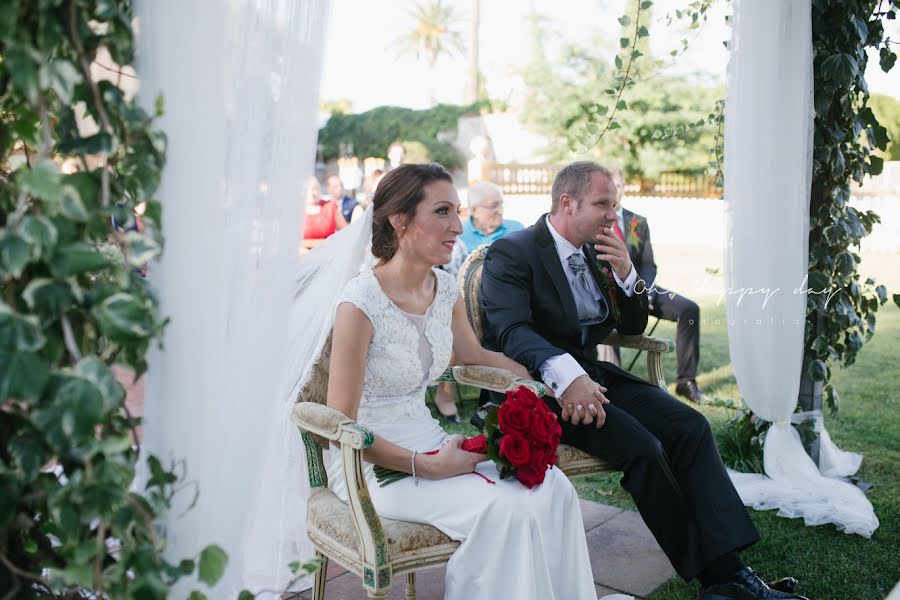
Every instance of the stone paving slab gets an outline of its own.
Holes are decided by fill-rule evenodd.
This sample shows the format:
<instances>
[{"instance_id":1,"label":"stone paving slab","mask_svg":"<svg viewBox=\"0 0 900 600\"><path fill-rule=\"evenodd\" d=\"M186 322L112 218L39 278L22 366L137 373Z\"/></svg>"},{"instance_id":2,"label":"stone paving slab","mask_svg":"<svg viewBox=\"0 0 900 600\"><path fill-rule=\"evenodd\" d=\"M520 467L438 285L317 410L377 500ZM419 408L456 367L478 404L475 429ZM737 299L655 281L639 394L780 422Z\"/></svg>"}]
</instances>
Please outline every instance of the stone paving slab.
<instances>
[{"instance_id":1,"label":"stone paving slab","mask_svg":"<svg viewBox=\"0 0 900 600\"><path fill-rule=\"evenodd\" d=\"M585 532L589 531L615 517L625 511L623 509L594 502L581 499L580 503Z\"/></svg>"},{"instance_id":2,"label":"stone paving slab","mask_svg":"<svg viewBox=\"0 0 900 600\"><path fill-rule=\"evenodd\" d=\"M674 571L638 513L581 499L581 507L598 597L620 593L631 594L638 600L646 596L674 575ZM329 564L325 600L367 600L360 579L333 562ZM418 571L416 586L418 600L442 600L444 592L445 567ZM405 577L397 577L387 597L391 600L405 600ZM292 600L310 600L310 590L288 597Z\"/></svg>"},{"instance_id":3,"label":"stone paving slab","mask_svg":"<svg viewBox=\"0 0 900 600\"><path fill-rule=\"evenodd\" d=\"M674 570L638 513L630 511L623 511L608 521L592 529L586 535L595 581L604 586L640 597L647 596L674 575Z\"/></svg>"}]
</instances>

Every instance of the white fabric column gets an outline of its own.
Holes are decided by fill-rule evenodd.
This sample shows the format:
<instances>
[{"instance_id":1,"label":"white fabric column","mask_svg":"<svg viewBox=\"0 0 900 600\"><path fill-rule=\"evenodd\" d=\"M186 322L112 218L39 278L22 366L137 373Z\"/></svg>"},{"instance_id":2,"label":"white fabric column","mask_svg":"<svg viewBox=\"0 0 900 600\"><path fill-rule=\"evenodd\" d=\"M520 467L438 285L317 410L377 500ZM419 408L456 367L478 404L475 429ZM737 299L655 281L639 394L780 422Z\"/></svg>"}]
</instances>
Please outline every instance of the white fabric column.
<instances>
[{"instance_id":1,"label":"white fabric column","mask_svg":"<svg viewBox=\"0 0 900 600\"><path fill-rule=\"evenodd\" d=\"M731 362L744 401L758 416L773 423L765 438L764 465L767 476L732 473L732 478L745 504L761 509L777 508L782 516L803 517L808 524L833 523L848 532L869 536L879 526L870 502L857 488L843 481L823 477L803 449L798 433L789 423L798 401L806 307L805 278L808 268L809 203L814 120L810 0L735 0L725 117L726 297Z\"/></svg>"},{"instance_id":2,"label":"white fabric column","mask_svg":"<svg viewBox=\"0 0 900 600\"><path fill-rule=\"evenodd\" d=\"M320 70L328 0L247 0L179 2L156 0L139 3L139 61L143 103L151 108L158 93L163 93L166 113L159 123L169 138L168 159L158 196L163 204L164 257L151 268L151 281L160 294L162 315L171 318L161 347L152 350L146 395L144 455L155 453L166 463L183 460L186 486L175 498L175 508L165 521L169 556L174 559L196 555L208 543L220 544L229 554L228 570L212 595L232 598L248 576L246 531L258 532L266 541L260 552L273 548L287 532L271 523L256 524L251 506L262 485L261 476L276 413L285 397L289 307L296 269L303 200L303 179L313 173ZM275 563L269 572L260 574L261 587L279 587ZM292 506L302 524L306 504ZM200 493L196 506L185 512L193 499L194 484ZM286 564L295 557L267 555ZM303 530L300 544L308 543ZM264 490L276 496L280 489ZM301 481L306 471L294 474Z\"/></svg>"}]
</instances>

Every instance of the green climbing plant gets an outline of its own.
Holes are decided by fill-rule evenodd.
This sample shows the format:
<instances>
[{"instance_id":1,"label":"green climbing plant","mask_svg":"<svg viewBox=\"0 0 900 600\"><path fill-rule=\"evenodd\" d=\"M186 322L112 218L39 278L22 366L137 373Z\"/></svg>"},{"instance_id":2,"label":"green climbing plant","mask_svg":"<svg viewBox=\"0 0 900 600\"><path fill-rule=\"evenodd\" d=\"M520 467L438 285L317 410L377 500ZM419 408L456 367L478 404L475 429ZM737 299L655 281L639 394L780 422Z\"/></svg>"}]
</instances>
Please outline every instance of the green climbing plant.
<instances>
[{"instance_id":1,"label":"green climbing plant","mask_svg":"<svg viewBox=\"0 0 900 600\"><path fill-rule=\"evenodd\" d=\"M132 9L129 0L8 0L0 8L0 374L0 598L165 598L172 583L191 575L212 586L223 573L228 558L220 547L208 546L197 555L173 562L163 555L165 543L157 524L177 492L191 494L191 486L155 457L147 457L147 487L137 492L130 490L139 457L134 427L139 423L126 409L124 388L110 367L124 365L137 377L145 371L148 346L164 329L156 296L141 273L143 266L161 253L160 206L154 196L165 160L166 138L153 124L163 109L161 98L150 115L122 90L120 85L135 55ZM138 205L146 209L140 226L134 212ZM92 66L107 76L94 77Z\"/></svg>"}]
</instances>

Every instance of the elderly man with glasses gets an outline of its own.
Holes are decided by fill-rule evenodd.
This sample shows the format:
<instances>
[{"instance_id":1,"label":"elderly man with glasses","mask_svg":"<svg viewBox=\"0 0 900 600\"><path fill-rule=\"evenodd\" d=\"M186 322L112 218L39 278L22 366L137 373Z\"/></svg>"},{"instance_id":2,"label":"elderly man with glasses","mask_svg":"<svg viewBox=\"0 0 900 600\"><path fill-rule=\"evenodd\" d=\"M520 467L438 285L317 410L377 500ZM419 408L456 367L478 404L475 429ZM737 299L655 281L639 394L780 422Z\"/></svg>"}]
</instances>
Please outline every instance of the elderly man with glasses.
<instances>
[{"instance_id":1,"label":"elderly man with glasses","mask_svg":"<svg viewBox=\"0 0 900 600\"><path fill-rule=\"evenodd\" d=\"M499 187L489 182L480 182L470 186L468 193L469 218L465 221L463 234L459 238L469 252L484 244L490 244L510 233L521 230L525 227L518 221L503 218L503 195Z\"/></svg>"}]
</instances>

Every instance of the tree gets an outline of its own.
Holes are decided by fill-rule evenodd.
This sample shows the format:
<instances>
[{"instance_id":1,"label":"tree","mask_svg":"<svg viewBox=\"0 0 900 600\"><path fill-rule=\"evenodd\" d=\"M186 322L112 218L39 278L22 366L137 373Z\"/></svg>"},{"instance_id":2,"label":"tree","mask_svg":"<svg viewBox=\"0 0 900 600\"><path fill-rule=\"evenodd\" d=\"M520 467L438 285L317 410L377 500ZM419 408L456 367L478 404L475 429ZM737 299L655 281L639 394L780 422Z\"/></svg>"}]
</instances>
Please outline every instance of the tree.
<instances>
[{"instance_id":1,"label":"tree","mask_svg":"<svg viewBox=\"0 0 900 600\"><path fill-rule=\"evenodd\" d=\"M418 60L424 60L430 68L432 80L431 89L431 106L437 105L434 87L435 65L440 56L452 54L454 50L463 52L462 34L453 28L461 21L456 11L442 0L425 0L415 4L410 14L414 22L412 30L397 40L401 53L413 53Z\"/></svg>"},{"instance_id":2,"label":"tree","mask_svg":"<svg viewBox=\"0 0 900 600\"><path fill-rule=\"evenodd\" d=\"M705 173L714 157L713 147L717 144L715 126L705 123L706 116L715 111L716 101L724 95L722 88L700 85L685 78L660 75L629 87L626 104L628 117L619 118L619 127L611 129L598 140L588 134L598 98L607 97L613 75L608 56L611 46L606 40L595 38L590 45L569 45L563 47L560 58L551 66L540 50L541 43L535 40L533 59L523 75L529 90L522 116L525 123L550 139L549 155L555 160L588 154L606 162L620 163L629 177L656 178L663 171ZM541 34L536 23L532 28L539 39ZM590 138L586 149L585 137Z\"/></svg>"},{"instance_id":3,"label":"tree","mask_svg":"<svg viewBox=\"0 0 900 600\"><path fill-rule=\"evenodd\" d=\"M885 150L876 153L887 161L900 161L900 100L890 96L879 94L873 94L870 98L868 104L879 123L885 127L890 141Z\"/></svg>"},{"instance_id":4,"label":"tree","mask_svg":"<svg viewBox=\"0 0 900 600\"><path fill-rule=\"evenodd\" d=\"M471 104L482 98L482 85L483 77L479 67L479 39L480 17L480 0L472 0L472 5L470 19L470 39L468 49L468 61L466 91L464 101L465 104Z\"/></svg>"}]
</instances>

